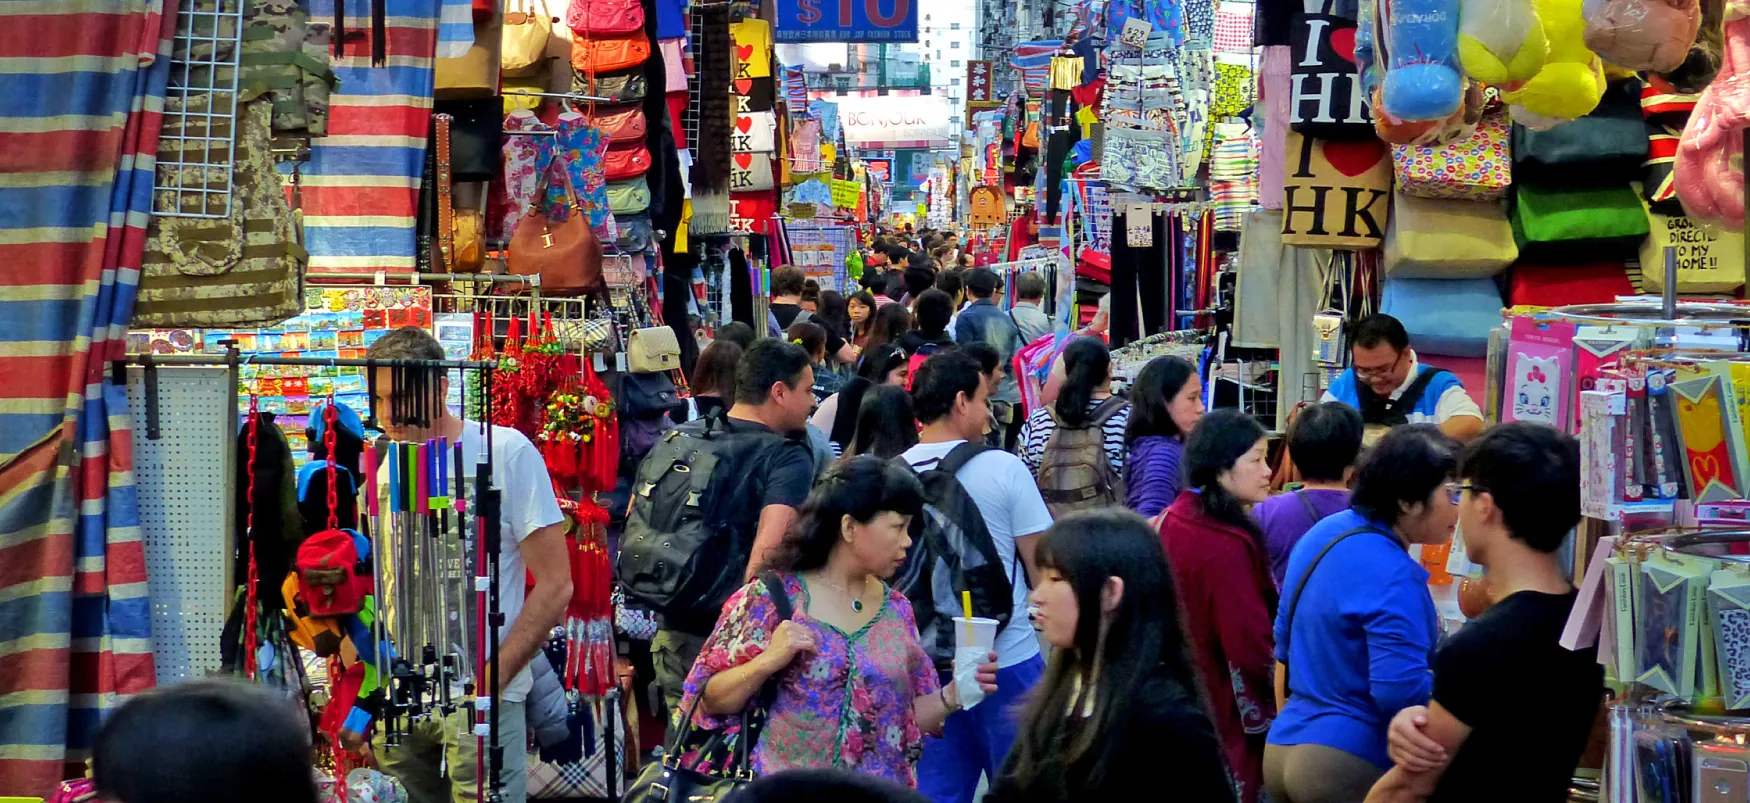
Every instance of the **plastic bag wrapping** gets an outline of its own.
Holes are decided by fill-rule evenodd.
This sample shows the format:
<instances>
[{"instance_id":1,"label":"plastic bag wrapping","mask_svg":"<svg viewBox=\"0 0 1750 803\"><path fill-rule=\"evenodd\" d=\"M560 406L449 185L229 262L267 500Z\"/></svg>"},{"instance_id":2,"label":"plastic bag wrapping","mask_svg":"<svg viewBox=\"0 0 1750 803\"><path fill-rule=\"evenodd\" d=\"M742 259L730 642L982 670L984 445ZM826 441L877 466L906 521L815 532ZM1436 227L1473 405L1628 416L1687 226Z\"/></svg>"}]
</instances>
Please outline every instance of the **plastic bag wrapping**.
<instances>
[{"instance_id":1,"label":"plastic bag wrapping","mask_svg":"<svg viewBox=\"0 0 1750 803\"><path fill-rule=\"evenodd\" d=\"M1383 141L1395 145L1433 147L1467 139L1474 133L1490 96L1485 94L1485 87L1480 83L1465 79L1464 102L1448 117L1441 120L1412 122L1397 119L1377 108L1380 97L1376 89L1375 132Z\"/></svg>"},{"instance_id":2,"label":"plastic bag wrapping","mask_svg":"<svg viewBox=\"0 0 1750 803\"><path fill-rule=\"evenodd\" d=\"M1583 11L1585 22L1584 43L1606 61L1631 70L1670 71L1682 65L1689 56L1691 46L1696 40L1702 17L1700 0L1584 0Z\"/></svg>"},{"instance_id":3,"label":"plastic bag wrapping","mask_svg":"<svg viewBox=\"0 0 1750 803\"><path fill-rule=\"evenodd\" d=\"M1460 0L1460 24L1458 46L1460 61L1466 74L1476 81L1492 85L1513 86L1532 78L1541 70L1549 53L1549 45L1542 25L1529 0Z\"/></svg>"},{"instance_id":4,"label":"plastic bag wrapping","mask_svg":"<svg viewBox=\"0 0 1750 803\"><path fill-rule=\"evenodd\" d=\"M1729 231L1743 230L1744 218L1743 138L1750 121L1750 43L1750 3L1729 2L1724 25L1724 52L1721 72L1702 94L1680 138L1674 173L1677 195L1689 217L1698 221L1712 221Z\"/></svg>"},{"instance_id":5,"label":"plastic bag wrapping","mask_svg":"<svg viewBox=\"0 0 1750 803\"><path fill-rule=\"evenodd\" d=\"M1383 31L1385 71L1380 90L1384 110L1395 118L1411 122L1445 120L1463 105L1464 81L1457 64L1459 17L1457 0L1379 0L1377 25Z\"/></svg>"}]
</instances>

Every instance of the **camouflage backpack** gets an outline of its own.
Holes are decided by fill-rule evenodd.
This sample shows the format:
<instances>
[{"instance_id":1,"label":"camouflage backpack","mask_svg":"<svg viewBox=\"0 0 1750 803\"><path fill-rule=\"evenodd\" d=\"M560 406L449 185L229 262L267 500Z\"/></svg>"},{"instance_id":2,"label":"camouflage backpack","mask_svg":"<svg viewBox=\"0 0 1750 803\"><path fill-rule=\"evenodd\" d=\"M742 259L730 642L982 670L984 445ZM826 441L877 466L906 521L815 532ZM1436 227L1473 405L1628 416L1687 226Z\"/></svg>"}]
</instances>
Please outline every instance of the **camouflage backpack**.
<instances>
[{"instance_id":1,"label":"camouflage backpack","mask_svg":"<svg viewBox=\"0 0 1750 803\"><path fill-rule=\"evenodd\" d=\"M236 60L240 69L235 77L239 102L247 102L266 95L272 102L271 130L275 136L306 140L326 136L330 94L338 83L331 69L332 26L327 23L312 23L296 0L249 0L244 12L241 45ZM227 65L216 68L198 67L190 72L185 85L193 92L210 87L229 87L233 79L228 50L232 21L225 15L196 15L196 29L217 27L214 40L202 41L205 31L196 30L197 37L191 37L196 64L203 60ZM208 7L213 0L197 0L200 8Z\"/></svg>"},{"instance_id":2,"label":"camouflage backpack","mask_svg":"<svg viewBox=\"0 0 1750 803\"><path fill-rule=\"evenodd\" d=\"M205 116L215 94L167 99L158 154L157 180L133 323L140 328L263 326L277 323L303 310L300 280L307 257L300 243L301 222L295 218L273 164L269 139L270 102L264 99L238 107L235 116ZM206 149L229 145L235 127L234 167L229 171L213 165L226 163Z\"/></svg>"}]
</instances>

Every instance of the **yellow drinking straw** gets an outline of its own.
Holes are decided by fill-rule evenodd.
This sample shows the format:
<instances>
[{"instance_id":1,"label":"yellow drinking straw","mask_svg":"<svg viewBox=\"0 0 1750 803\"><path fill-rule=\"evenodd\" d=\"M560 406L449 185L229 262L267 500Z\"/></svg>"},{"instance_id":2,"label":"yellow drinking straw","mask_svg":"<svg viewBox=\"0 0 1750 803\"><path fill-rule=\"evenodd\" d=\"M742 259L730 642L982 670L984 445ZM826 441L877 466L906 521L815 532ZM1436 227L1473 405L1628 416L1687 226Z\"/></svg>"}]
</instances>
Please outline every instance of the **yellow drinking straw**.
<instances>
[{"instance_id":1,"label":"yellow drinking straw","mask_svg":"<svg viewBox=\"0 0 1750 803\"><path fill-rule=\"evenodd\" d=\"M970 590L962 591L962 600L964 613L965 627L967 631L966 639L968 644L972 642L974 637L974 633L972 625L973 614L972 599Z\"/></svg>"}]
</instances>

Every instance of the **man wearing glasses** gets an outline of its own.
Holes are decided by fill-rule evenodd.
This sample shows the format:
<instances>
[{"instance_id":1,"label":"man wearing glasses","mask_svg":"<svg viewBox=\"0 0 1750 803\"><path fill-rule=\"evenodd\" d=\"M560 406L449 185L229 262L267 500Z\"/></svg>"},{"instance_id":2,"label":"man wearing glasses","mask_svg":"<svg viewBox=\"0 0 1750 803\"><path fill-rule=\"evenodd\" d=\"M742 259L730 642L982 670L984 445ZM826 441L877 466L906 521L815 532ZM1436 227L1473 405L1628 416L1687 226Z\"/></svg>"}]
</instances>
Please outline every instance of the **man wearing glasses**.
<instances>
[{"instance_id":1,"label":"man wearing glasses","mask_svg":"<svg viewBox=\"0 0 1750 803\"><path fill-rule=\"evenodd\" d=\"M1320 400L1344 402L1359 410L1368 429L1368 442L1372 442L1386 429L1408 423L1432 423L1460 442L1469 442L1484 431L1483 413L1456 376L1441 369L1421 366L1414 351L1409 348L1407 332L1401 322L1389 315L1373 314L1349 324L1347 334L1351 351L1351 368L1339 375Z\"/></svg>"}]
</instances>

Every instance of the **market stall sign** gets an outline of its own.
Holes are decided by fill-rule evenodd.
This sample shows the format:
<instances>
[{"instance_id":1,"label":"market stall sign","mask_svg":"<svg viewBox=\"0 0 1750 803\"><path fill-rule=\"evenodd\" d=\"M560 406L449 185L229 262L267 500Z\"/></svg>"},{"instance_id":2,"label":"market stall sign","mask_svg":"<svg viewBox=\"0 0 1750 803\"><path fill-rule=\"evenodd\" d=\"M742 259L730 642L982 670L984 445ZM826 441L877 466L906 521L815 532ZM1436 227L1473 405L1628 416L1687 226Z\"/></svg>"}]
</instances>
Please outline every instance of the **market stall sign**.
<instances>
[{"instance_id":1,"label":"market stall sign","mask_svg":"<svg viewBox=\"0 0 1750 803\"><path fill-rule=\"evenodd\" d=\"M1389 217L1392 162L1383 143L1375 139L1341 142L1316 139L1291 131L1287 135L1288 170L1285 179L1284 227L1282 241L1288 245L1339 248L1371 248L1380 246Z\"/></svg>"},{"instance_id":2,"label":"market stall sign","mask_svg":"<svg viewBox=\"0 0 1750 803\"><path fill-rule=\"evenodd\" d=\"M918 42L917 4L912 0L778 0L774 40L781 42Z\"/></svg>"},{"instance_id":3,"label":"market stall sign","mask_svg":"<svg viewBox=\"0 0 1750 803\"><path fill-rule=\"evenodd\" d=\"M945 94L909 96L839 97L841 125L847 145L862 148L927 148L947 145L952 141L950 119L954 114L952 102Z\"/></svg>"},{"instance_id":4,"label":"market stall sign","mask_svg":"<svg viewBox=\"0 0 1750 803\"><path fill-rule=\"evenodd\" d=\"M835 179L831 182L832 200L834 207L851 209L856 207L860 190L859 182L852 180Z\"/></svg>"}]
</instances>

